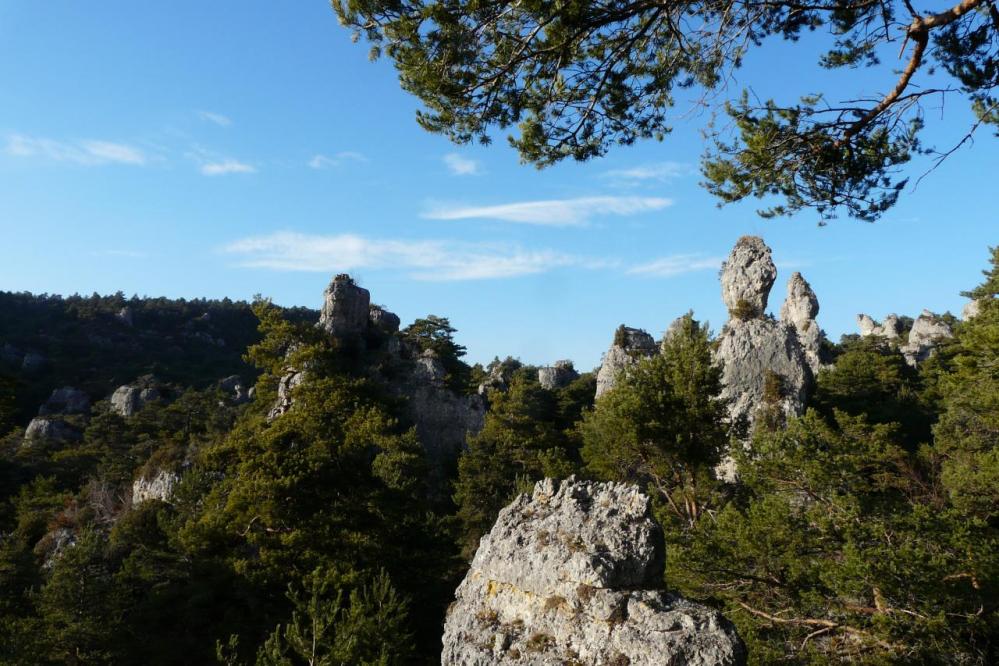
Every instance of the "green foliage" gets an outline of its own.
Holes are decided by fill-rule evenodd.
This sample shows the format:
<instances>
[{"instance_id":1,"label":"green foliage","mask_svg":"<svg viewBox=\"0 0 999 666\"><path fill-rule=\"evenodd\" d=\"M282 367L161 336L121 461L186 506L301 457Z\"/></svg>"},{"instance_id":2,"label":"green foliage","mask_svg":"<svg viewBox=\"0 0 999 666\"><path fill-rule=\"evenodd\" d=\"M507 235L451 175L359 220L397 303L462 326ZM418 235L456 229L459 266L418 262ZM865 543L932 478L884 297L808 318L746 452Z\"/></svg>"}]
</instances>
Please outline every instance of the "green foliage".
<instances>
[{"instance_id":1,"label":"green foliage","mask_svg":"<svg viewBox=\"0 0 999 666\"><path fill-rule=\"evenodd\" d=\"M898 423L909 449L915 450L918 444L929 441L933 415L921 397L922 386L918 372L910 367L896 347L874 336L847 341L832 367L819 371L813 405L830 419L836 409L852 415L865 415L871 423L887 424Z\"/></svg>"},{"instance_id":2,"label":"green foliage","mask_svg":"<svg viewBox=\"0 0 999 666\"><path fill-rule=\"evenodd\" d=\"M471 368L459 359L466 354L466 348L454 342L453 335L456 331L447 318L429 315L425 318L418 319L401 331L402 338L422 351L432 351L440 361L447 372L445 383L456 392L466 393L473 389Z\"/></svg>"},{"instance_id":3,"label":"green foliage","mask_svg":"<svg viewBox=\"0 0 999 666\"><path fill-rule=\"evenodd\" d=\"M412 640L407 631L407 607L394 589L388 576L382 571L368 583L354 588L347 594L343 586L332 583L317 570L305 578L302 589L289 588L288 597L293 604L290 622L276 628L258 652L256 662L257 666L294 666L298 664L321 666L356 664L360 666L386 666L408 663L412 656Z\"/></svg>"},{"instance_id":4,"label":"green foliage","mask_svg":"<svg viewBox=\"0 0 999 666\"><path fill-rule=\"evenodd\" d=\"M634 482L648 488L651 495L668 508L669 518L687 524L695 522L714 491L713 468L718 464L728 445L725 404L718 398L721 390L721 370L712 360L707 327L700 325L689 313L664 341L662 353L640 361L625 371L613 389L600 398L593 411L585 414L580 427L584 444L581 452L589 471L602 478Z\"/></svg>"},{"instance_id":5,"label":"green foliage","mask_svg":"<svg viewBox=\"0 0 999 666\"><path fill-rule=\"evenodd\" d=\"M543 167L565 159L588 160L643 139L663 140L686 110L673 110L678 100L715 110L707 131L711 142L701 164L708 190L725 203L751 197L768 199L764 216L791 214L813 207L824 221L841 211L863 220L875 220L894 204L907 180L899 171L921 149L918 139L925 118L919 101L947 90L964 96L981 123L999 124L995 84L999 61L994 47L999 23L991 3L978 0L917 11L906 4L841 1L825 3L772 2L768 0L705 3L559 2L495 0L335 0L332 4L342 24L370 41L372 58L385 54L395 62L402 88L423 101L416 121L427 131L441 133L457 143L491 143L497 130L513 130L508 139L524 161ZM870 94L867 77L856 81L867 93L846 93L845 101L827 100L821 91L799 90L796 102L758 101L747 88L734 104L722 94L747 56L774 41L795 42L804 32L826 35L827 44L816 65L823 68L877 67L883 56L905 59L900 71L884 67L879 93ZM926 82L938 66L949 74L957 90ZM717 121L718 112L727 112L732 122ZM901 53L896 45L900 34L905 37Z\"/></svg>"},{"instance_id":6,"label":"green foliage","mask_svg":"<svg viewBox=\"0 0 999 666\"><path fill-rule=\"evenodd\" d=\"M545 477L565 478L577 470L577 443L570 428L586 405L592 402L594 384L591 376L588 380L581 378L563 388L552 391L544 390L537 381L535 368L525 368L514 373L506 391L490 392L490 408L481 431L469 439L467 451L460 457L454 499L458 507L457 516L461 523L465 553L469 557L473 554L479 540L491 527L499 511L518 494L529 490L535 482Z\"/></svg>"}]
</instances>

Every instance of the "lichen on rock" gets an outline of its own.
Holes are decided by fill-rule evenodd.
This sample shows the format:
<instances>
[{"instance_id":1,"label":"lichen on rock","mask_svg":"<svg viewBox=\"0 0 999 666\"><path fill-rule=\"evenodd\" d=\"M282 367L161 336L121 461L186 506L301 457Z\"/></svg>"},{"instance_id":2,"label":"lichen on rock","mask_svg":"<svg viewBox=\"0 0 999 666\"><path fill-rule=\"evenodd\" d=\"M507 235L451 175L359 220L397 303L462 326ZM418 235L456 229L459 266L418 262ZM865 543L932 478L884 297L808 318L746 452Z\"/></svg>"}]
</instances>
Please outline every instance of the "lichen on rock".
<instances>
[{"instance_id":1,"label":"lichen on rock","mask_svg":"<svg viewBox=\"0 0 999 666\"><path fill-rule=\"evenodd\" d=\"M460 586L446 619L441 662L445 665L480 666L510 664L643 664L732 665L745 663L745 650L732 625L716 611L660 590L664 553L662 532L652 519L650 501L637 487L625 484L587 482L570 479L563 481L546 479L501 511L491 532L482 539L470 569Z\"/></svg>"}]
</instances>

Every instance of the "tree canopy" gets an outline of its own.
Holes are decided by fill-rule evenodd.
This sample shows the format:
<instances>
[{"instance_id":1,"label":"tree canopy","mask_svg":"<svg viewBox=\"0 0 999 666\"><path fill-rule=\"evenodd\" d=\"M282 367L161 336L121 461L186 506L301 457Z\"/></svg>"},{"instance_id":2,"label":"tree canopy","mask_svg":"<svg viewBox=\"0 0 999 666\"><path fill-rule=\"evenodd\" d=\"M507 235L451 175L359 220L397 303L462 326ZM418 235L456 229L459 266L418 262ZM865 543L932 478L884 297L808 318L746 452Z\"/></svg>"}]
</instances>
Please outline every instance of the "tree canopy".
<instances>
[{"instance_id":1,"label":"tree canopy","mask_svg":"<svg viewBox=\"0 0 999 666\"><path fill-rule=\"evenodd\" d=\"M908 179L901 167L922 151L941 159L966 142L981 125L999 125L999 10L993 0L967 0L919 11L907 0L777 0L652 2L629 0L547 2L542 0L332 0L341 22L372 43L372 58L384 53L396 63L402 87L420 98L426 108L416 114L420 126L456 141L490 143L492 130L517 127L509 139L524 161L543 167L570 157L581 161L602 155L611 147L650 138L662 140L685 112L687 102L730 116L728 122L713 123L702 167L706 187L723 202L765 197L763 216L786 215L814 208L824 220L841 213L872 222L894 204ZM722 96L747 54L771 40L798 40L805 32L828 31L830 42L817 63L820 68L884 68L880 93L860 93L846 101L828 99L821 91L803 90L797 101L760 100L746 91L732 100ZM976 120L956 146L937 149L920 145L924 102L952 94L961 96L971 104ZM944 82L932 75L937 69L950 76Z\"/></svg>"}]
</instances>

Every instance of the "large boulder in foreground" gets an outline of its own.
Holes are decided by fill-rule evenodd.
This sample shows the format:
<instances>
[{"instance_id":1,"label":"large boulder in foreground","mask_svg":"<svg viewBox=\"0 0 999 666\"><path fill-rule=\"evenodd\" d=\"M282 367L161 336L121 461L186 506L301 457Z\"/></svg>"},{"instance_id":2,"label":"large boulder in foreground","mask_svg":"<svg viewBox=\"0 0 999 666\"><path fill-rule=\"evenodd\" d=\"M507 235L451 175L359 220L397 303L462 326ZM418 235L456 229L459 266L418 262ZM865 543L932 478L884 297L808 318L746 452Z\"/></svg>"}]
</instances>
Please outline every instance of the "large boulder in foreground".
<instances>
[{"instance_id":1,"label":"large boulder in foreground","mask_svg":"<svg viewBox=\"0 0 999 666\"><path fill-rule=\"evenodd\" d=\"M664 548L660 529L651 518L650 500L633 485L546 479L501 511L491 532L481 540L477 553L446 617L441 664L460 666L568 664L684 664L688 666L732 665L745 663L745 650L733 627L718 612L655 588L661 583Z\"/></svg>"}]
</instances>

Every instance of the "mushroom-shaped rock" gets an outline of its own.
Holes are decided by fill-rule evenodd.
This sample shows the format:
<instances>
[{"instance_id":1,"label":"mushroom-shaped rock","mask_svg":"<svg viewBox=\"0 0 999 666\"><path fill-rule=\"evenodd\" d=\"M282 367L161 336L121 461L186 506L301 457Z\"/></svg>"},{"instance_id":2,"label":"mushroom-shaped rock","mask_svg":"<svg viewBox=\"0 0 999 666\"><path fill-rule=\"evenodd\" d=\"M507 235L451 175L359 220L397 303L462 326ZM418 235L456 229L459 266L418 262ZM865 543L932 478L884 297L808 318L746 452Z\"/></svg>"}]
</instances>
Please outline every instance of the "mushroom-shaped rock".
<instances>
[{"instance_id":1,"label":"mushroom-shaped rock","mask_svg":"<svg viewBox=\"0 0 999 666\"><path fill-rule=\"evenodd\" d=\"M367 289L360 288L348 274L338 274L331 282L324 292L324 301L320 313L319 326L333 337L348 337L363 333L367 328L370 310L370 295Z\"/></svg>"},{"instance_id":2,"label":"mushroom-shaped rock","mask_svg":"<svg viewBox=\"0 0 999 666\"><path fill-rule=\"evenodd\" d=\"M653 338L644 330L622 326L616 330L614 339L610 347L603 357L601 366L597 374L596 397L600 397L604 393L613 388L619 375L622 370L632 365L640 359L649 357L657 353L657 347Z\"/></svg>"},{"instance_id":3,"label":"mushroom-shaped rock","mask_svg":"<svg viewBox=\"0 0 999 666\"><path fill-rule=\"evenodd\" d=\"M60 414L88 414L90 409L90 400L86 393L73 387L64 387L54 390L46 402L39 409L39 415Z\"/></svg>"},{"instance_id":4,"label":"mushroom-shaped rock","mask_svg":"<svg viewBox=\"0 0 999 666\"><path fill-rule=\"evenodd\" d=\"M538 368L538 380L540 385L547 390L554 390L566 386L579 377L571 360L560 360L555 362L552 366Z\"/></svg>"},{"instance_id":5,"label":"mushroom-shaped rock","mask_svg":"<svg viewBox=\"0 0 999 666\"><path fill-rule=\"evenodd\" d=\"M726 261L722 264L721 281L723 302L732 316L742 319L747 319L762 316L766 310L769 294L778 273L771 257L771 251L761 238L753 236L743 236L737 242Z\"/></svg>"},{"instance_id":6,"label":"mushroom-shaped rock","mask_svg":"<svg viewBox=\"0 0 999 666\"><path fill-rule=\"evenodd\" d=\"M654 588L661 582L664 550L661 530L652 519L649 498L632 485L545 479L501 511L492 530L482 540L468 572L447 615L443 640L442 665L632 664L736 665L745 662L745 650L732 625L716 611Z\"/></svg>"}]
</instances>

